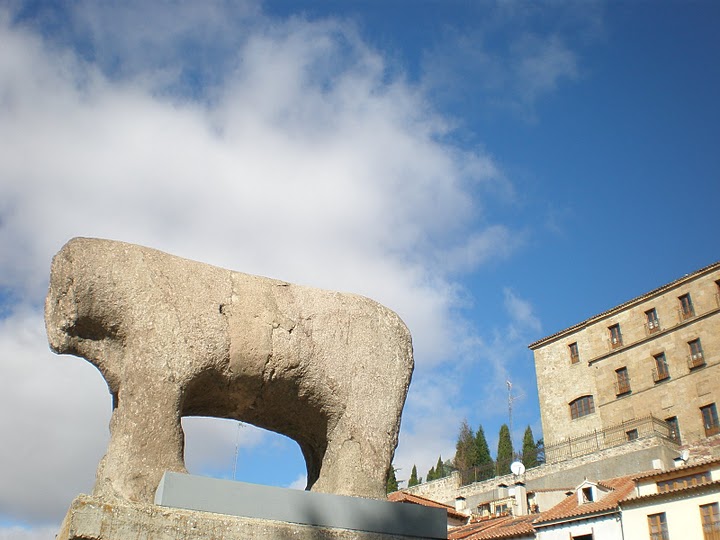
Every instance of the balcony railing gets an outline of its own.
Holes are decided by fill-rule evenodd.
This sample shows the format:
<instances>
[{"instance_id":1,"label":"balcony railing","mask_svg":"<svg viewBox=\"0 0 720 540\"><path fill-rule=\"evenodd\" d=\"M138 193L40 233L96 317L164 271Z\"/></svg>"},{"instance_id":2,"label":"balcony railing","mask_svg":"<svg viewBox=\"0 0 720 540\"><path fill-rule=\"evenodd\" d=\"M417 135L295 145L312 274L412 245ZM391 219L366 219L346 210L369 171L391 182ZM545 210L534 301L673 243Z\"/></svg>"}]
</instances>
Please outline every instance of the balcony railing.
<instances>
[{"instance_id":1,"label":"balcony railing","mask_svg":"<svg viewBox=\"0 0 720 540\"><path fill-rule=\"evenodd\" d=\"M654 437L677 444L677 439L673 439L671 427L666 422L651 415L646 417L614 425L602 430L587 433L578 437L570 438L545 446L545 456L548 463L553 463L592 453L624 444L628 442L628 431L637 430L639 440Z\"/></svg>"},{"instance_id":2,"label":"balcony railing","mask_svg":"<svg viewBox=\"0 0 720 540\"><path fill-rule=\"evenodd\" d=\"M629 380L624 380L620 381L615 381L615 391L617 396L625 394L630 393L631 389Z\"/></svg>"},{"instance_id":3,"label":"balcony railing","mask_svg":"<svg viewBox=\"0 0 720 540\"><path fill-rule=\"evenodd\" d=\"M669 370L667 366L663 366L665 367L655 368L652 370L653 380L656 383L666 380L670 378Z\"/></svg>"},{"instance_id":4,"label":"balcony railing","mask_svg":"<svg viewBox=\"0 0 720 540\"><path fill-rule=\"evenodd\" d=\"M655 437L676 443L671 435L672 431L668 423L651 415L612 426L602 430L595 431L545 446L545 457L548 463L552 463L590 454L627 443L627 432L637 428L639 439Z\"/></svg>"},{"instance_id":5,"label":"balcony railing","mask_svg":"<svg viewBox=\"0 0 720 540\"><path fill-rule=\"evenodd\" d=\"M659 320L655 319L656 320L649 321L645 323L646 334L649 335L653 334L661 330Z\"/></svg>"},{"instance_id":6,"label":"balcony railing","mask_svg":"<svg viewBox=\"0 0 720 540\"><path fill-rule=\"evenodd\" d=\"M688 368L691 370L702 367L706 365L704 357L702 352L698 352L700 353L695 353L688 356L687 359Z\"/></svg>"},{"instance_id":7,"label":"balcony railing","mask_svg":"<svg viewBox=\"0 0 720 540\"><path fill-rule=\"evenodd\" d=\"M694 317L695 313L694 308L689 308L691 309L678 309L678 313L679 319L682 322Z\"/></svg>"}]
</instances>

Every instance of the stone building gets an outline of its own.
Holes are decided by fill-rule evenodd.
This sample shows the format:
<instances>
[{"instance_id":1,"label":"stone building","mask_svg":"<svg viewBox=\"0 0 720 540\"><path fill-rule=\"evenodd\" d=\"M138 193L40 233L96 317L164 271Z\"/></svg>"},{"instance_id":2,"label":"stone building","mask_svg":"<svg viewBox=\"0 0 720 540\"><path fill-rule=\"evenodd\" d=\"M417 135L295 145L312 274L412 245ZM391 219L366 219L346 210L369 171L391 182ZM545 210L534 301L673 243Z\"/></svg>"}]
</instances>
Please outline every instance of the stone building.
<instances>
[{"instance_id":1,"label":"stone building","mask_svg":"<svg viewBox=\"0 0 720 540\"><path fill-rule=\"evenodd\" d=\"M592 452L651 434L682 444L691 444L720 433L717 405L720 400L720 261L529 345L534 354L543 431L548 463L568 458L563 453L574 445L588 447L583 453Z\"/></svg>"}]
</instances>

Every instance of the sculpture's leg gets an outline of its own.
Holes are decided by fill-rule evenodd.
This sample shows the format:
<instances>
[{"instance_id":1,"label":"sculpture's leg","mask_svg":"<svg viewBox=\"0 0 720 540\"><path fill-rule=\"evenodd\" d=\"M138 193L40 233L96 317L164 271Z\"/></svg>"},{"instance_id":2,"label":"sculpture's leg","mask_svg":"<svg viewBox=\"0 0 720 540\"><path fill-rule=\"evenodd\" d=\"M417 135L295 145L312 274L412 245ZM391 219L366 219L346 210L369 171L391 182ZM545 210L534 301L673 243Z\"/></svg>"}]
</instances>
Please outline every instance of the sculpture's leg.
<instances>
[{"instance_id":1,"label":"sculpture's leg","mask_svg":"<svg viewBox=\"0 0 720 540\"><path fill-rule=\"evenodd\" d=\"M184 438L180 420L181 389L162 383L160 377L145 373L136 373L133 380L125 380L119 390L116 406L113 412L110 424L111 435L107 451L98 468L94 495L101 497L120 497L128 500L150 503L154 502L154 493L165 470L185 472L183 454Z\"/></svg>"},{"instance_id":2,"label":"sculpture's leg","mask_svg":"<svg viewBox=\"0 0 720 540\"><path fill-rule=\"evenodd\" d=\"M324 455L319 477L312 489L316 491L348 495L382 498L386 496L386 482L388 466L393 456L395 445L388 442L393 438L387 436L398 430L381 417L374 417L380 421L368 423L374 425L351 425L347 422L348 414L338 424L333 431ZM366 418L372 418L373 411Z\"/></svg>"}]
</instances>

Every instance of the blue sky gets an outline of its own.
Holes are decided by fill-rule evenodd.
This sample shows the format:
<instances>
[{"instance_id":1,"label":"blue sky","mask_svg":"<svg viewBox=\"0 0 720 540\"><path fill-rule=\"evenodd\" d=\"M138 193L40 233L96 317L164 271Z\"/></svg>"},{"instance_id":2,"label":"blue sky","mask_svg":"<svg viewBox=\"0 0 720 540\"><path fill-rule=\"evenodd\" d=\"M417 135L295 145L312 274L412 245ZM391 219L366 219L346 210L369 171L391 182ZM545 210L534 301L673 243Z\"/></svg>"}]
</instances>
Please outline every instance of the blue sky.
<instances>
[{"instance_id":1,"label":"blue sky","mask_svg":"<svg viewBox=\"0 0 720 540\"><path fill-rule=\"evenodd\" d=\"M53 356L47 349L41 312L51 256L72 236L98 236L139 243L212 264L324 288L361 292L398 311L413 332L416 365L395 462L402 480L416 463L422 477L441 455L450 459L460 421L483 425L492 449L507 415L507 377L515 389L513 432L517 446L527 424L541 437L533 363L527 344L720 259L717 241L720 161L719 42L720 7L714 2L367 2L240 2L102 5L90 2L0 2L0 292L0 438L0 538L51 538L73 496L91 489L95 469L106 444L110 402L101 376L82 359ZM186 420L188 468L194 473L230 477L239 440L237 479L284 486L299 486L304 472L299 450L291 441L231 421Z\"/></svg>"}]
</instances>

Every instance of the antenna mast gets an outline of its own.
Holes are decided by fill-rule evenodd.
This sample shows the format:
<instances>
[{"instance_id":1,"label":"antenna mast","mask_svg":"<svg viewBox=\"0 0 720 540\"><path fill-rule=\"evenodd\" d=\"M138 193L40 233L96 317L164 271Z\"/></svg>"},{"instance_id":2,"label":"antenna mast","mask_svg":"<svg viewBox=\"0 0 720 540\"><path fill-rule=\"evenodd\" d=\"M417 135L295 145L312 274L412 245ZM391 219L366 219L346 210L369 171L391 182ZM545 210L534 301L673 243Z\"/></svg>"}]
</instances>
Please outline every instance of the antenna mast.
<instances>
[{"instance_id":1,"label":"antenna mast","mask_svg":"<svg viewBox=\"0 0 720 540\"><path fill-rule=\"evenodd\" d=\"M233 467L233 477L232 475L233 480L236 480L236 475L238 456L239 452L240 438L240 433L243 426L242 422L238 421L235 448Z\"/></svg>"},{"instance_id":2,"label":"antenna mast","mask_svg":"<svg viewBox=\"0 0 720 540\"><path fill-rule=\"evenodd\" d=\"M508 391L508 406L509 424L510 438L512 443L512 405L514 400L521 398L524 394L513 396L512 393L512 384L508 377L508 379L506 379L506 383Z\"/></svg>"}]
</instances>

